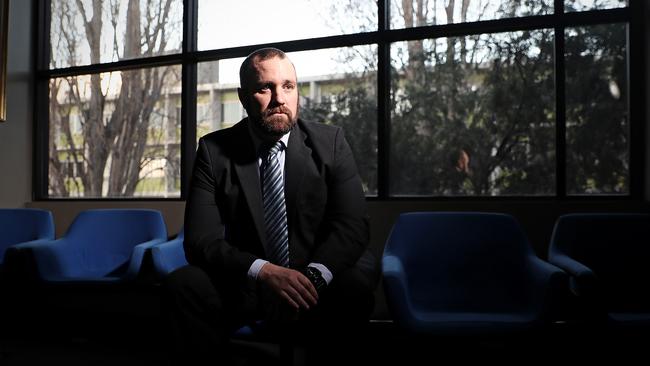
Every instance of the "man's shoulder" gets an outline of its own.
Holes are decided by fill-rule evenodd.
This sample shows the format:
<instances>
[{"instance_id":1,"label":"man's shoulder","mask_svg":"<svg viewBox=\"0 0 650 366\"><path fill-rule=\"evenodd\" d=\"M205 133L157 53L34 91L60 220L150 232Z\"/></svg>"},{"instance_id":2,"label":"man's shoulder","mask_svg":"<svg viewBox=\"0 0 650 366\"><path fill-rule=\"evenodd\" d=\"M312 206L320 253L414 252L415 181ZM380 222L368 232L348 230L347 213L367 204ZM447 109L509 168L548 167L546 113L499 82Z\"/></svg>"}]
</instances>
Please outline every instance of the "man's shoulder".
<instances>
[{"instance_id":1,"label":"man's shoulder","mask_svg":"<svg viewBox=\"0 0 650 366\"><path fill-rule=\"evenodd\" d=\"M307 121L299 119L298 125L303 132L309 137L313 139L326 139L333 138L340 133L341 129L340 127L318 122Z\"/></svg>"},{"instance_id":2,"label":"man's shoulder","mask_svg":"<svg viewBox=\"0 0 650 366\"><path fill-rule=\"evenodd\" d=\"M219 145L226 143L230 143L237 142L237 138L243 134L249 133L245 124L245 120L243 120L230 127L222 129L217 130L204 135L201 139L208 143Z\"/></svg>"}]
</instances>

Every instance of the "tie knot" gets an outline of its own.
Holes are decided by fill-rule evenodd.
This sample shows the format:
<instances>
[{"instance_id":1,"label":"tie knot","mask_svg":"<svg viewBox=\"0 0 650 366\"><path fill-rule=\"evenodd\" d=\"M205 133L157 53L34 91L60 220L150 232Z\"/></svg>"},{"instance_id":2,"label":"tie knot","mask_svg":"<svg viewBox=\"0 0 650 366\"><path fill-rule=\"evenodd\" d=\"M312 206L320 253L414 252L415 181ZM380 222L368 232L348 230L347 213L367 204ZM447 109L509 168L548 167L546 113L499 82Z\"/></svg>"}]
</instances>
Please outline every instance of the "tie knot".
<instances>
[{"instance_id":1,"label":"tie knot","mask_svg":"<svg viewBox=\"0 0 650 366\"><path fill-rule=\"evenodd\" d=\"M278 140L275 144L270 147L268 151L268 157L270 158L277 155L284 147L284 145L282 141L280 140Z\"/></svg>"}]
</instances>

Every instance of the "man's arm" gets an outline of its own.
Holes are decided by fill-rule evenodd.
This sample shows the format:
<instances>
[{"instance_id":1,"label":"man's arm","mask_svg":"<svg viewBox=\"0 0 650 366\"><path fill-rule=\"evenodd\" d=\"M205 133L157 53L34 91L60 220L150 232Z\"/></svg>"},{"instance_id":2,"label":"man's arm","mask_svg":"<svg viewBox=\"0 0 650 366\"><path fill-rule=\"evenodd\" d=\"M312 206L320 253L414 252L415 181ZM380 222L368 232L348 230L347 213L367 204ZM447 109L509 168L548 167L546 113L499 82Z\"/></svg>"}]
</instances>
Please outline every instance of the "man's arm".
<instances>
[{"instance_id":1,"label":"man's arm","mask_svg":"<svg viewBox=\"0 0 650 366\"><path fill-rule=\"evenodd\" d=\"M185 210L185 236L184 246L188 262L203 268L210 273L225 272L246 275L248 269L256 258L253 254L242 251L228 243L225 238L225 225L217 201L219 187L214 175L215 168L213 158L210 154L208 143L201 138L194 165L191 183Z\"/></svg>"},{"instance_id":2,"label":"man's arm","mask_svg":"<svg viewBox=\"0 0 650 366\"><path fill-rule=\"evenodd\" d=\"M311 262L323 264L336 278L336 273L342 269L352 267L367 247L369 242L369 236L368 221L365 200L361 182L351 149L344 136L342 130L338 129L335 136L332 163L327 178L328 193L326 211L316 239L317 247Z\"/></svg>"}]
</instances>

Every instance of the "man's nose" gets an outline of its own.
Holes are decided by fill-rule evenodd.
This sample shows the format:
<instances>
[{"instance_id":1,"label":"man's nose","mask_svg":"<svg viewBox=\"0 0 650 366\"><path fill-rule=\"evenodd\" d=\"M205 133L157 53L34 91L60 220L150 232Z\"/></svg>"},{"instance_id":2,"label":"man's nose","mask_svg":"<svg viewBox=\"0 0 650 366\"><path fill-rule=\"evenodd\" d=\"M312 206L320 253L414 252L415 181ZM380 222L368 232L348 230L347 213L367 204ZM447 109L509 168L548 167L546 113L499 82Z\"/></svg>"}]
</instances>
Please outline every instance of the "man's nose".
<instances>
[{"instance_id":1,"label":"man's nose","mask_svg":"<svg viewBox=\"0 0 650 366\"><path fill-rule=\"evenodd\" d=\"M275 88L273 94L272 92L273 101L277 104L281 105L285 104L286 101L282 87L278 87L276 88Z\"/></svg>"}]
</instances>

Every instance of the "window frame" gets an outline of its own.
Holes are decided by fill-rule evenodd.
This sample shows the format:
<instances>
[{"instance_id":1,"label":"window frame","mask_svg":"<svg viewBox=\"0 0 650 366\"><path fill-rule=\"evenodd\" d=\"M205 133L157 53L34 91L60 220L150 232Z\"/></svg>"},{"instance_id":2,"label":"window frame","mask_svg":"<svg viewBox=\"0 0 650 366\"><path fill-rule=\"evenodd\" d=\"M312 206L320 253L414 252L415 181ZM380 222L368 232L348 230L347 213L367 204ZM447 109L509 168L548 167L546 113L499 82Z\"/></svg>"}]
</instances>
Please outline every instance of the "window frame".
<instances>
[{"instance_id":1,"label":"window frame","mask_svg":"<svg viewBox=\"0 0 650 366\"><path fill-rule=\"evenodd\" d=\"M197 71L199 63L229 58L244 57L259 47L272 46L291 52L373 44L377 44L377 195L366 197L370 200L483 200L494 201L549 200L641 200L644 195L646 165L645 119L646 80L644 44L647 39L643 21L649 5L642 0L629 0L629 7L564 13L564 0L554 0L554 14L397 29L390 29L390 0L377 0L378 28L372 32L330 36L198 51L198 0L183 0L183 37L181 53L106 63L50 69L49 41L50 37L50 0L37 0L35 41L36 47L34 93L35 102L34 123L33 196L34 200L107 201L174 201L186 199L196 148L196 133ZM564 30L569 27L582 26L625 22L628 26L627 60L628 64L628 101L630 145L629 192L625 194L601 194L567 195L566 172L566 149L565 72L564 57L555 57L556 125L556 191L554 195L480 196L390 196L390 189L390 75L390 43L402 41L547 28L553 28L556 34L554 47L556 55L564 55ZM180 197L173 198L155 197L119 197L69 198L48 197L49 79L58 77L163 66L182 65L181 118L181 184Z\"/></svg>"}]
</instances>

